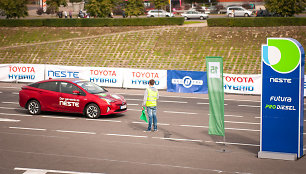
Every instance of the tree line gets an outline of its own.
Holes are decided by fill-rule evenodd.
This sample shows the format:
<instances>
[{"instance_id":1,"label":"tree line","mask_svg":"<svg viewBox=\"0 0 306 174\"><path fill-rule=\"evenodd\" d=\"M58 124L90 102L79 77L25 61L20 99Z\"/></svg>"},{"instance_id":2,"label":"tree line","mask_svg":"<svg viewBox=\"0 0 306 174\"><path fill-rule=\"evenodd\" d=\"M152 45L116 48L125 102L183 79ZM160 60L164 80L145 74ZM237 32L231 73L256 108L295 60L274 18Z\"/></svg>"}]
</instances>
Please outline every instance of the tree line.
<instances>
[{"instance_id":1,"label":"tree line","mask_svg":"<svg viewBox=\"0 0 306 174\"><path fill-rule=\"evenodd\" d=\"M88 0L85 7L88 13L92 16L103 18L108 17L112 12L114 8L120 6L122 11L128 16L138 16L144 14L144 7L143 0L92 0ZM290 17L295 15L304 11L305 9L306 0L265 0L265 7L271 12L276 13L284 17ZM6 16L7 19L14 18L19 18L28 16L28 10L26 5L28 0L0 0L0 16ZM67 6L67 0L47 0L46 2L50 11L50 9L54 12L58 12L60 5ZM163 9L169 4L169 0L150 0L154 5L156 9ZM200 0L186 0L192 3L197 2ZM79 2L83 0L70 0L70 2Z\"/></svg>"}]
</instances>

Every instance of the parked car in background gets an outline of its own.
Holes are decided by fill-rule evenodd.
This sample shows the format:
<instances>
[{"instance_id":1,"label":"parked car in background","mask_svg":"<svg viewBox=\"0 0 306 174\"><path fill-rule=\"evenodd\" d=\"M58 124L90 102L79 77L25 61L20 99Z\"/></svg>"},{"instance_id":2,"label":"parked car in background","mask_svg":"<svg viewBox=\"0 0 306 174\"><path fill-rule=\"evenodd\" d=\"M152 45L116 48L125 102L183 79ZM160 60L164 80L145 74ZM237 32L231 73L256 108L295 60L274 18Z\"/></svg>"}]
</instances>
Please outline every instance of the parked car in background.
<instances>
[{"instance_id":1,"label":"parked car in background","mask_svg":"<svg viewBox=\"0 0 306 174\"><path fill-rule=\"evenodd\" d=\"M227 16L230 17L248 17L252 15L252 11L246 9L240 6L230 6L232 7L228 7L227 10Z\"/></svg>"},{"instance_id":2,"label":"parked car in background","mask_svg":"<svg viewBox=\"0 0 306 174\"><path fill-rule=\"evenodd\" d=\"M77 79L66 79L52 79L41 81L22 87L22 89L19 93L19 102L20 106L26 108L30 114L37 115L41 113L41 111L64 112L73 113L81 113L85 115L90 118L97 118L101 115L106 115L120 113L127 111L127 105L126 101L122 96L110 93L103 88L91 82L85 80Z\"/></svg>"},{"instance_id":3,"label":"parked car in background","mask_svg":"<svg viewBox=\"0 0 306 174\"><path fill-rule=\"evenodd\" d=\"M203 13L196 11L187 11L187 12L180 14L186 19L184 20L193 19L199 19L203 20L208 18L208 14Z\"/></svg>"},{"instance_id":4,"label":"parked car in background","mask_svg":"<svg viewBox=\"0 0 306 174\"><path fill-rule=\"evenodd\" d=\"M174 14L172 13L167 12L163 10L151 10L147 13L147 17L174 17Z\"/></svg>"},{"instance_id":5,"label":"parked car in background","mask_svg":"<svg viewBox=\"0 0 306 174\"><path fill-rule=\"evenodd\" d=\"M260 10L262 9L258 10L255 12L255 16L258 17L280 17L280 15L275 13L272 13L267 10Z\"/></svg>"}]
</instances>

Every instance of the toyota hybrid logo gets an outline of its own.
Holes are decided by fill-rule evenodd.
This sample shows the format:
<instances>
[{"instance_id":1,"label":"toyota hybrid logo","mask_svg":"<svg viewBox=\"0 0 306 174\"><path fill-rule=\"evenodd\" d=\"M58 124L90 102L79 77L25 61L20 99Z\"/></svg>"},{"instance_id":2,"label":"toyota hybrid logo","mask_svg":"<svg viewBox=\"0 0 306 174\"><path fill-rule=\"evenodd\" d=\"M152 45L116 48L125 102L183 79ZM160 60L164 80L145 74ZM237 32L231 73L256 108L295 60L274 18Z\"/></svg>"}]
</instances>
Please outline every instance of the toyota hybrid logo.
<instances>
[{"instance_id":1,"label":"toyota hybrid logo","mask_svg":"<svg viewBox=\"0 0 306 174\"><path fill-rule=\"evenodd\" d=\"M172 84L180 84L184 86L185 88L189 88L193 86L194 85L203 85L203 81L201 80L193 80L190 76L186 76L182 79L172 79Z\"/></svg>"},{"instance_id":2,"label":"toyota hybrid logo","mask_svg":"<svg viewBox=\"0 0 306 174\"><path fill-rule=\"evenodd\" d=\"M265 64L271 67L275 71L283 74L292 72L293 71L297 68L299 64L301 59L301 55L299 46L295 43L293 39L277 38L268 38L267 43L267 45L263 45L262 48L262 57Z\"/></svg>"}]
</instances>

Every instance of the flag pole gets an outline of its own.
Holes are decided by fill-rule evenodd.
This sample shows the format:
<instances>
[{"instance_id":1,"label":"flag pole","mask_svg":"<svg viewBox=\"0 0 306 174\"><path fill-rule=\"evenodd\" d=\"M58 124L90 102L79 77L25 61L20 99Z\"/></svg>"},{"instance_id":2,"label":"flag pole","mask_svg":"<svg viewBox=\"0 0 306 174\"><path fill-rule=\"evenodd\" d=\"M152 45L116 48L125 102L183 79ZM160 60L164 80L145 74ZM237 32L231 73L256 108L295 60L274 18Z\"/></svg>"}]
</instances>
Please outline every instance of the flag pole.
<instances>
[{"instance_id":1,"label":"flag pole","mask_svg":"<svg viewBox=\"0 0 306 174\"><path fill-rule=\"evenodd\" d=\"M171 16L171 10L172 12L171 7L171 0L169 0L170 8L170 18Z\"/></svg>"}]
</instances>

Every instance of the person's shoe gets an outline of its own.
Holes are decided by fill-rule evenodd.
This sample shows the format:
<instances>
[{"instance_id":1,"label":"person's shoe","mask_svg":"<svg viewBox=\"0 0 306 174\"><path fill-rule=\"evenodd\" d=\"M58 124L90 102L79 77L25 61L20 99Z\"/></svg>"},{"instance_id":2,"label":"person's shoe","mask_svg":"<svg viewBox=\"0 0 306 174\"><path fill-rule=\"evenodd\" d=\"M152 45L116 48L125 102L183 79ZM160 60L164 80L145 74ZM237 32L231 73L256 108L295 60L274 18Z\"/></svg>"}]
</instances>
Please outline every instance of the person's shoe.
<instances>
[{"instance_id":1,"label":"person's shoe","mask_svg":"<svg viewBox=\"0 0 306 174\"><path fill-rule=\"evenodd\" d=\"M159 130L155 129L154 132L157 132Z\"/></svg>"},{"instance_id":2,"label":"person's shoe","mask_svg":"<svg viewBox=\"0 0 306 174\"><path fill-rule=\"evenodd\" d=\"M143 132L150 132L152 131L148 129Z\"/></svg>"}]
</instances>

